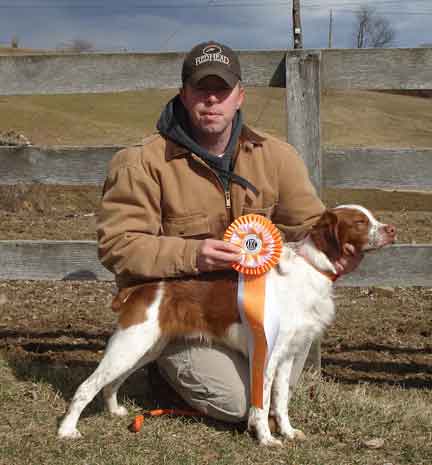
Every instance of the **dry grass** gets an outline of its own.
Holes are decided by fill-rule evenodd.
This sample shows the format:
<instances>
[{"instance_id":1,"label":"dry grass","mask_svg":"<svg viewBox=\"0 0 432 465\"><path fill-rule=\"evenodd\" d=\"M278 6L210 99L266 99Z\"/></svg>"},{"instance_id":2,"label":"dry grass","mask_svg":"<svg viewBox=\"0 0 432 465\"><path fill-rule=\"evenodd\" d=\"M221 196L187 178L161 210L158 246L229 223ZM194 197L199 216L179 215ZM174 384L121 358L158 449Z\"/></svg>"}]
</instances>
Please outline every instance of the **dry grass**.
<instances>
[{"instance_id":1,"label":"dry grass","mask_svg":"<svg viewBox=\"0 0 432 465\"><path fill-rule=\"evenodd\" d=\"M0 46L0 55L10 55L14 56L27 55L45 55L64 54L68 54L77 53L72 51L66 50L58 50L54 51L51 49L45 49L23 48L19 47L17 48L4 46Z\"/></svg>"},{"instance_id":2,"label":"dry grass","mask_svg":"<svg viewBox=\"0 0 432 465\"><path fill-rule=\"evenodd\" d=\"M0 98L0 130L12 129L25 135L36 145L70 145L129 144L139 142L143 137L155 131L155 124L166 101L175 94L175 90L145 91L104 94L38 96L4 96ZM375 92L353 91L326 93L322 99L322 135L324 145L343 146L429 147L432 143L432 122L431 99ZM285 89L267 88L248 88L245 109L246 120L252 125L284 138L286 131L285 102Z\"/></svg>"},{"instance_id":3,"label":"dry grass","mask_svg":"<svg viewBox=\"0 0 432 465\"><path fill-rule=\"evenodd\" d=\"M95 368L116 317L109 309L110 283L44 283L26 282L24 286L11 282L0 283L0 333L5 337L1 344L4 356L0 360L0 430L2 449L0 465L44 465L213 464L378 465L430 465L432 461L431 371L430 316L432 293L428 291L365 292L360 290L337 289L338 320L323 340L324 371L346 382L322 381L311 375L298 388L291 409L293 424L303 429L309 438L304 444L285 443L284 449L261 449L243 428L206 420L159 418L145 420L143 431L135 435L128 432L127 425L142 408L172 406L172 397L166 396L163 404L159 393L163 387L149 392L145 370L132 376L125 384L122 394L130 411L128 418L110 418L103 410L100 396L85 409L79 425L84 437L78 441L58 441L55 436L57 426L75 389ZM367 446L368 440L381 439L383 446L375 450ZM405 389L390 386L395 380L405 384ZM422 379L425 389L414 388L415 381ZM338 361L350 362L344 370Z\"/></svg>"},{"instance_id":4,"label":"dry grass","mask_svg":"<svg viewBox=\"0 0 432 465\"><path fill-rule=\"evenodd\" d=\"M70 393L69 385L75 385L77 377L83 377L86 370L56 367L49 369L43 366L11 365L2 360L0 365L1 389L0 387L2 452L0 459L1 465L70 464L114 465L151 464L277 464L316 465L331 464L340 465L357 464L366 465L390 463L401 465L407 464L428 465L432 462L430 400L430 393L418 391L405 391L395 388L385 390L371 386L359 385L352 389L330 382L324 382L311 375L299 388L291 410L295 425L302 425L308 436L307 442L295 445L288 443L281 449L266 449L258 447L254 439L241 428L230 427L216 422L191 419L156 418L146 420L142 431L135 435L128 432L127 425L141 406L127 402L130 412L129 419L112 418L100 412L101 403L94 403L82 418L81 427L84 438L77 441L58 441L55 436L57 423L65 409L64 392ZM378 438L385 442L381 448L375 449L366 446L367 441Z\"/></svg>"}]
</instances>

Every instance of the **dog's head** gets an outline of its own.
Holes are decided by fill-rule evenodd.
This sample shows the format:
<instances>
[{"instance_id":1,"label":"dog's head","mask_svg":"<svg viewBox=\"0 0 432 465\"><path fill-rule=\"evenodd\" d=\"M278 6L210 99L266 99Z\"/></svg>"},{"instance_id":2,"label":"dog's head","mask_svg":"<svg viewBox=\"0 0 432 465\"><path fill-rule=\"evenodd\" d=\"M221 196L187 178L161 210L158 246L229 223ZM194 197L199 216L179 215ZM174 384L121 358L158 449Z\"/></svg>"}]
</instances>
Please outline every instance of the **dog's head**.
<instances>
[{"instance_id":1,"label":"dog's head","mask_svg":"<svg viewBox=\"0 0 432 465\"><path fill-rule=\"evenodd\" d=\"M396 229L394 225L388 224L384 224L375 219L371 212L362 206L356 205L342 205L332 209L326 210L311 231L310 236L315 246L327 256L332 261L339 259L343 255L348 253L348 244L354 247L357 253L361 253L369 250L375 250L395 242L396 236Z\"/></svg>"}]
</instances>

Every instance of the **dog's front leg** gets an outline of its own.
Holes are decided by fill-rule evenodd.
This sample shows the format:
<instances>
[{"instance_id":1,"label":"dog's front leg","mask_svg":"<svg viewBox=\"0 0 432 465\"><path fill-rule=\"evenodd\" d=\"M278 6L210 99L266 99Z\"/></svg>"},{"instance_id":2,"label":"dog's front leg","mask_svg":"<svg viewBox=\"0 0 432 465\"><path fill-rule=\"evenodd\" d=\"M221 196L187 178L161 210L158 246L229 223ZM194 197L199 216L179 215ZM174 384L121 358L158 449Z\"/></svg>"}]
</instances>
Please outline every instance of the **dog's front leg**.
<instances>
[{"instance_id":1,"label":"dog's front leg","mask_svg":"<svg viewBox=\"0 0 432 465\"><path fill-rule=\"evenodd\" d=\"M282 442L272 436L269 426L268 420L269 414L270 401L272 384L276 369L278 357L274 352L268 364L265 374L263 396L263 408L252 406L250 407L248 421L248 431L255 431L259 444L265 446L282 446Z\"/></svg>"},{"instance_id":2,"label":"dog's front leg","mask_svg":"<svg viewBox=\"0 0 432 465\"><path fill-rule=\"evenodd\" d=\"M292 378L292 373L294 362L295 364L294 357L290 357L281 361L277 369L272 387L272 411L278 425L280 434L288 439L301 441L306 439L305 434L300 430L293 428L289 419L288 409L289 401L295 387L289 383Z\"/></svg>"}]
</instances>

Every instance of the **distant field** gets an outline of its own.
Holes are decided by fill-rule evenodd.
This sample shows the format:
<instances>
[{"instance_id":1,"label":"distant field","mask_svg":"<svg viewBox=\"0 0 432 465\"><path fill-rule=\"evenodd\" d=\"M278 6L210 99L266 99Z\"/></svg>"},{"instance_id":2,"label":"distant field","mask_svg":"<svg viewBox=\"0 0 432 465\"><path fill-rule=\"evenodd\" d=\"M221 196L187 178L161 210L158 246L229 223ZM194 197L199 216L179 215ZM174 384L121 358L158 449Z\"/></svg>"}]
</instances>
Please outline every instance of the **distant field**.
<instances>
[{"instance_id":1,"label":"distant field","mask_svg":"<svg viewBox=\"0 0 432 465\"><path fill-rule=\"evenodd\" d=\"M23 133L36 145L74 145L123 144L136 143L144 136L153 132L160 112L164 105L177 91L173 89L159 91L151 90L110 94L103 94L39 96L0 96L0 131L12 129ZM323 144L335 146L432 147L432 101L427 98L378 92L356 91L339 91L324 94L322 98L322 132ZM247 123L284 138L286 133L285 100L285 89L269 88L248 88L245 109Z\"/></svg>"},{"instance_id":2,"label":"distant field","mask_svg":"<svg viewBox=\"0 0 432 465\"><path fill-rule=\"evenodd\" d=\"M20 48L4 47L0 46L0 55L18 55L33 54L31 55L38 54L42 54L65 53L72 53L71 51L63 50L55 51L57 50L47 49L42 49L24 48Z\"/></svg>"}]
</instances>

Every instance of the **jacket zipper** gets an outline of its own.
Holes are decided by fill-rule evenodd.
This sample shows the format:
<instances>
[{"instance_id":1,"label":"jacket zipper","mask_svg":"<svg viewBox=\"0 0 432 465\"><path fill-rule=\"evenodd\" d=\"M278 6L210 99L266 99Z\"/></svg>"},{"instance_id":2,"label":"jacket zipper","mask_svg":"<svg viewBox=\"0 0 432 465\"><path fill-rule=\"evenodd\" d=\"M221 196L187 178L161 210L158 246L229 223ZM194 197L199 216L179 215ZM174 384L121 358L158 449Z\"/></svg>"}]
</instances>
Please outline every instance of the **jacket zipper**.
<instances>
[{"instance_id":1,"label":"jacket zipper","mask_svg":"<svg viewBox=\"0 0 432 465\"><path fill-rule=\"evenodd\" d=\"M225 205L227 209L231 209L231 195L229 190L225 190L224 192L225 196Z\"/></svg>"},{"instance_id":2,"label":"jacket zipper","mask_svg":"<svg viewBox=\"0 0 432 465\"><path fill-rule=\"evenodd\" d=\"M222 189L222 190L224 194L225 202L225 207L227 210L231 210L231 194L229 189L226 190L223 184L216 173L206 164L200 159L196 156L193 158L204 166L211 172Z\"/></svg>"}]
</instances>

